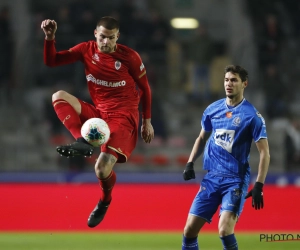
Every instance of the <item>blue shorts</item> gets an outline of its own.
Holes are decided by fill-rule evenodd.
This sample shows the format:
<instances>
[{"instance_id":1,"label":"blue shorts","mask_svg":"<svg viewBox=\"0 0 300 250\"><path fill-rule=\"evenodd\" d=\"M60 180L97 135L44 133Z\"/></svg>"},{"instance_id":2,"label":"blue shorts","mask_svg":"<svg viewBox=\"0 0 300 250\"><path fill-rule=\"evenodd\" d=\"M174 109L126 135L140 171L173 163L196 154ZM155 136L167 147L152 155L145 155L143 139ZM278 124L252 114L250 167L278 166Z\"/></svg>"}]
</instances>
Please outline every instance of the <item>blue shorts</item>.
<instances>
[{"instance_id":1,"label":"blue shorts","mask_svg":"<svg viewBox=\"0 0 300 250\"><path fill-rule=\"evenodd\" d=\"M216 175L212 173L207 173L204 177L201 183L199 191L194 199L190 209L189 214L191 214L204 219L209 223L212 221L212 217L216 212L220 204L221 206L219 215L224 211L230 211L234 213L238 216L241 214L244 204L249 184L244 182L238 177L227 177Z\"/></svg>"}]
</instances>

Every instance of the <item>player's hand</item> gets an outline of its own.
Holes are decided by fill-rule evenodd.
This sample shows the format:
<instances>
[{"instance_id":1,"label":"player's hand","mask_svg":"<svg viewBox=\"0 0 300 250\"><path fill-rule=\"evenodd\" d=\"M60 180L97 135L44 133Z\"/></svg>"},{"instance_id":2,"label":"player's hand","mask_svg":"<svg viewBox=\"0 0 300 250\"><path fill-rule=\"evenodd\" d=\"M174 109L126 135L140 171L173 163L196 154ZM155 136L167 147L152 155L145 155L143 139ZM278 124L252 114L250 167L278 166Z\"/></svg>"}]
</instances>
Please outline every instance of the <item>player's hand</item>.
<instances>
[{"instance_id":1,"label":"player's hand","mask_svg":"<svg viewBox=\"0 0 300 250\"><path fill-rule=\"evenodd\" d=\"M142 121L141 132L141 136L145 143L150 143L154 137L154 131L153 127L151 123L151 119L143 119Z\"/></svg>"},{"instance_id":2,"label":"player's hand","mask_svg":"<svg viewBox=\"0 0 300 250\"><path fill-rule=\"evenodd\" d=\"M192 179L195 179L195 177L194 164L193 162L188 162L186 165L185 169L183 173L183 177L185 181Z\"/></svg>"},{"instance_id":3,"label":"player's hand","mask_svg":"<svg viewBox=\"0 0 300 250\"><path fill-rule=\"evenodd\" d=\"M262 209L264 207L263 194L263 185L265 184L258 182L256 182L252 190L251 189L245 197L246 199L252 196L252 207L253 207L257 210Z\"/></svg>"},{"instance_id":4,"label":"player's hand","mask_svg":"<svg viewBox=\"0 0 300 250\"><path fill-rule=\"evenodd\" d=\"M41 24L41 29L44 31L45 35L45 39L48 40L53 40L55 37L55 33L57 29L57 23L53 20L48 19L44 20Z\"/></svg>"}]
</instances>

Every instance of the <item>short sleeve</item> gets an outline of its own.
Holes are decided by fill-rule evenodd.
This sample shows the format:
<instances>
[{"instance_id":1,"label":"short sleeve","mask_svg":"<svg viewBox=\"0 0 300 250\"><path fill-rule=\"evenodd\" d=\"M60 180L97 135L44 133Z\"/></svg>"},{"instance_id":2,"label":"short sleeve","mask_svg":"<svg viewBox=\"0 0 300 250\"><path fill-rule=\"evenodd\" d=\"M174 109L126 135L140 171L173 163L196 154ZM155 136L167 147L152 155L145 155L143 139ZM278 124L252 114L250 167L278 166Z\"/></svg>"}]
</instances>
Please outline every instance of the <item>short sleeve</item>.
<instances>
[{"instance_id":1,"label":"short sleeve","mask_svg":"<svg viewBox=\"0 0 300 250\"><path fill-rule=\"evenodd\" d=\"M251 128L252 136L255 142L256 142L262 138L267 138L267 134L265 121L261 114L258 111L253 118L251 122Z\"/></svg>"},{"instance_id":2,"label":"short sleeve","mask_svg":"<svg viewBox=\"0 0 300 250\"><path fill-rule=\"evenodd\" d=\"M212 126L210 116L208 113L208 109L206 109L203 114L201 122L201 125L204 130L204 131L208 132L212 131Z\"/></svg>"}]
</instances>

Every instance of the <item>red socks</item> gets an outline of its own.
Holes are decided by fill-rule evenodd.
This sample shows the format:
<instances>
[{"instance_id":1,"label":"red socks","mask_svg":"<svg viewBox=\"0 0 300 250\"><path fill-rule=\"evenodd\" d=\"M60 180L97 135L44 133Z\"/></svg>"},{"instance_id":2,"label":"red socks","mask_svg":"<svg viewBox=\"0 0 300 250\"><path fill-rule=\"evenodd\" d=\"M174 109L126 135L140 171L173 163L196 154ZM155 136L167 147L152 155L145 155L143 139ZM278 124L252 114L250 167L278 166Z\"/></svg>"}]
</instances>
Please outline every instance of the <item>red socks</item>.
<instances>
[{"instance_id":1,"label":"red socks","mask_svg":"<svg viewBox=\"0 0 300 250\"><path fill-rule=\"evenodd\" d=\"M107 178L103 179L99 179L100 186L102 190L102 194L101 199L103 202L110 202L112 198L111 194L115 183L116 183L116 175L114 171L112 171Z\"/></svg>"},{"instance_id":2,"label":"red socks","mask_svg":"<svg viewBox=\"0 0 300 250\"><path fill-rule=\"evenodd\" d=\"M64 125L70 132L75 139L82 137L81 134L81 128L82 124L78 114L76 112L74 108L66 101L62 99L55 100L52 104L57 115L60 120Z\"/></svg>"}]
</instances>

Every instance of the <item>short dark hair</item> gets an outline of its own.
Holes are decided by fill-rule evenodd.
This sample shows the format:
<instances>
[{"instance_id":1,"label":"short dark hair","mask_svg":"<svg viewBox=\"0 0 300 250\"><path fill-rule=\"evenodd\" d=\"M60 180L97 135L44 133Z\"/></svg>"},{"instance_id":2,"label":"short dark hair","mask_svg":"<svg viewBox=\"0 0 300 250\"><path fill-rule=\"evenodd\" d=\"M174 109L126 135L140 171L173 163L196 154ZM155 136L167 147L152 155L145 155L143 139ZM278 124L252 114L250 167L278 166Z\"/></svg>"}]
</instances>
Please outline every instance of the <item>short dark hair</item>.
<instances>
[{"instance_id":1,"label":"short dark hair","mask_svg":"<svg viewBox=\"0 0 300 250\"><path fill-rule=\"evenodd\" d=\"M239 74L240 79L241 77L242 82L244 82L248 80L248 74L247 70L242 67L238 65L227 65L224 70L224 74L228 73L229 72L236 73L234 74Z\"/></svg>"},{"instance_id":2,"label":"short dark hair","mask_svg":"<svg viewBox=\"0 0 300 250\"><path fill-rule=\"evenodd\" d=\"M97 24L96 28L102 26L107 29L111 30L115 29L119 30L120 24L119 26L119 21L114 18L110 16L105 16L101 18L97 23Z\"/></svg>"}]
</instances>

